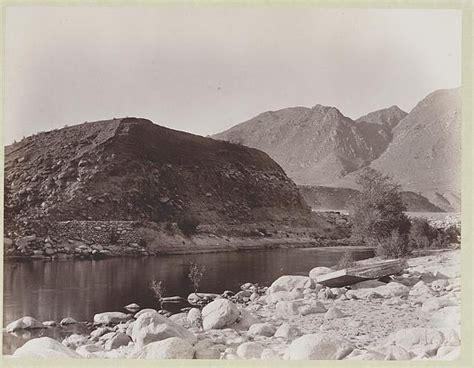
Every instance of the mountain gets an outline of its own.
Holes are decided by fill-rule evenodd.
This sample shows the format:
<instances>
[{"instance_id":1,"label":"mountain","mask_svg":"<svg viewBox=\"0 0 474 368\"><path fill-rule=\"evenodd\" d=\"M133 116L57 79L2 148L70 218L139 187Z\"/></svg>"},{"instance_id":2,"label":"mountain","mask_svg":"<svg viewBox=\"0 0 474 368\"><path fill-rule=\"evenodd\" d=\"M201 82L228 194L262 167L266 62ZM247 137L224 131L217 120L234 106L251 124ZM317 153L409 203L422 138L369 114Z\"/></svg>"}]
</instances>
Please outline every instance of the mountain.
<instances>
[{"instance_id":1,"label":"mountain","mask_svg":"<svg viewBox=\"0 0 474 368\"><path fill-rule=\"evenodd\" d=\"M369 166L388 174L401 184L404 190L426 198L430 203L427 208L440 208L446 211L460 211L461 135L461 107L460 88L433 92L425 98L408 114L396 106L372 112L355 120L346 117L336 108L317 105L312 108L298 107L266 112L213 136L213 138L235 142L265 151L276 161L297 184L304 185L357 189L356 176L363 167Z\"/></svg>"},{"instance_id":2,"label":"mountain","mask_svg":"<svg viewBox=\"0 0 474 368\"><path fill-rule=\"evenodd\" d=\"M173 222L192 215L201 223L211 224L222 223L235 223L305 218L310 212L293 181L287 177L281 167L262 151L165 128L154 124L149 120L134 118L123 118L82 124L42 133L26 138L5 148L5 231L12 233L34 221L43 222L77 220L124 220L161 222L166 221Z\"/></svg>"},{"instance_id":3,"label":"mountain","mask_svg":"<svg viewBox=\"0 0 474 368\"><path fill-rule=\"evenodd\" d=\"M426 197L433 203L447 210L456 211L460 210L461 175L461 89L438 90L430 94L416 105L414 109L393 129L393 137L392 141L383 154L371 163L371 167L389 174L393 177L402 185L404 189L416 192Z\"/></svg>"},{"instance_id":4,"label":"mountain","mask_svg":"<svg viewBox=\"0 0 474 368\"><path fill-rule=\"evenodd\" d=\"M396 111L380 112L380 122L375 122L375 117L368 121L361 121L357 123L345 116L337 108L317 105L312 108L296 107L263 113L222 133L214 135L213 138L232 142L263 150L282 166L288 175L298 184L315 185L329 185L348 174L370 164L376 158L385 150L392 136L383 122L387 121L393 123L402 110Z\"/></svg>"},{"instance_id":5,"label":"mountain","mask_svg":"<svg viewBox=\"0 0 474 368\"><path fill-rule=\"evenodd\" d=\"M349 188L342 188L318 186L298 186L305 200L313 209L318 211L337 210L348 210L352 201L356 199L360 193L358 190ZM408 191L402 191L401 193L403 201L409 212L444 212L442 208L434 205L426 198L416 193Z\"/></svg>"}]
</instances>

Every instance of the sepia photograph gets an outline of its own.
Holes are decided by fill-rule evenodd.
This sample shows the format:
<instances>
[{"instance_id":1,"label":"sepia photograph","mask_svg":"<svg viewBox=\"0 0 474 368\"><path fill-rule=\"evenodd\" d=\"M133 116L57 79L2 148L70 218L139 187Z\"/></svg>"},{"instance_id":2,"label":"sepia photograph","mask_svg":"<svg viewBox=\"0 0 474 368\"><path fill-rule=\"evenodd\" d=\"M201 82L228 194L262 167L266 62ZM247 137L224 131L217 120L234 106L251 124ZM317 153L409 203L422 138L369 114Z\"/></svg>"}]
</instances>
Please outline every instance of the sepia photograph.
<instances>
[{"instance_id":1,"label":"sepia photograph","mask_svg":"<svg viewBox=\"0 0 474 368\"><path fill-rule=\"evenodd\" d=\"M461 213L463 94L463 12L461 8L327 7L313 3L167 3L129 4L49 4L21 3L4 6L3 29L3 237L2 358L13 364L24 359L109 359L300 360L451 361L461 359Z\"/></svg>"}]
</instances>

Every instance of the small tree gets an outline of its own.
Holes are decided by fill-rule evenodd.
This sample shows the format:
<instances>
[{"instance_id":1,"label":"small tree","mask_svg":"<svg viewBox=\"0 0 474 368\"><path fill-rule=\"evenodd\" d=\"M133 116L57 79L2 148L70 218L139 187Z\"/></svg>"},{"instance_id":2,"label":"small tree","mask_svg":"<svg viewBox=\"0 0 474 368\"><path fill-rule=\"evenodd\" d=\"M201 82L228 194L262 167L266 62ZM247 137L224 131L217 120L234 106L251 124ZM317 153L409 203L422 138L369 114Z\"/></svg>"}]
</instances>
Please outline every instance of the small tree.
<instances>
[{"instance_id":1,"label":"small tree","mask_svg":"<svg viewBox=\"0 0 474 368\"><path fill-rule=\"evenodd\" d=\"M384 258L399 258L405 256L410 253L410 250L408 236L405 234L401 234L396 230L394 230L391 235L391 236L381 240L378 245L376 249L376 254Z\"/></svg>"},{"instance_id":2,"label":"small tree","mask_svg":"<svg viewBox=\"0 0 474 368\"><path fill-rule=\"evenodd\" d=\"M410 230L410 222L407 216L405 215L406 207L402 200L400 189L400 185L394 182L388 175L384 175L376 170L371 168L367 168L357 177L357 182L362 190L360 194L353 202L350 210L353 233L354 237L370 244L378 244L382 247L389 244L394 232L400 234L400 241L408 241L407 235ZM407 251L407 247L403 246L404 252Z\"/></svg>"},{"instance_id":3,"label":"small tree","mask_svg":"<svg viewBox=\"0 0 474 368\"><path fill-rule=\"evenodd\" d=\"M192 262L189 267L189 272L188 277L192 284L193 288L195 294L197 294L198 289L203 276L206 269L204 265L200 265L196 263Z\"/></svg>"},{"instance_id":4,"label":"small tree","mask_svg":"<svg viewBox=\"0 0 474 368\"><path fill-rule=\"evenodd\" d=\"M152 291L156 300L158 301L159 308L162 309L162 305L165 292L165 288L162 283L162 281L157 281L154 277L153 279L150 283L149 287Z\"/></svg>"}]
</instances>

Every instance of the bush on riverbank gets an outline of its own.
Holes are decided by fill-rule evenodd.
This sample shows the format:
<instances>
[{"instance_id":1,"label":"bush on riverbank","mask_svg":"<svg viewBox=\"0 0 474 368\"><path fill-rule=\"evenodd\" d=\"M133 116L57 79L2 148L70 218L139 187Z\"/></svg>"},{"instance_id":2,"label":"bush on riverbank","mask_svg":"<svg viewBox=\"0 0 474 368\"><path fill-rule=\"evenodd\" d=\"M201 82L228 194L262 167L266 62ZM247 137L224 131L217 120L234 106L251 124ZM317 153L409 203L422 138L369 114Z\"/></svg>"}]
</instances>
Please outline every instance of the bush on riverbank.
<instances>
[{"instance_id":1,"label":"bush on riverbank","mask_svg":"<svg viewBox=\"0 0 474 368\"><path fill-rule=\"evenodd\" d=\"M400 185L394 182L388 175L384 175L376 170L367 167L357 178L357 182L362 189L360 194L352 204L350 213L354 238L359 239L370 245L376 245L378 255L385 257L396 258L406 256L410 251L408 235L410 231L411 224L405 213L406 207L402 199Z\"/></svg>"}]
</instances>

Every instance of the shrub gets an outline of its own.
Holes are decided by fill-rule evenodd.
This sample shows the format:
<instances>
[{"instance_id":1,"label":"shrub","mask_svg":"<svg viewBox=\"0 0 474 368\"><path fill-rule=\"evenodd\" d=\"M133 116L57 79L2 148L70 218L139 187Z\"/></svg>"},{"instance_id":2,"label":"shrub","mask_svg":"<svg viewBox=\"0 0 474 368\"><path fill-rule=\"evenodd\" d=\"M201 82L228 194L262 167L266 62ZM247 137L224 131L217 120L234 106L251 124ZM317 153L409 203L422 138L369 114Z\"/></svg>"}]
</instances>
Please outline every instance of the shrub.
<instances>
[{"instance_id":1,"label":"shrub","mask_svg":"<svg viewBox=\"0 0 474 368\"><path fill-rule=\"evenodd\" d=\"M204 265L200 265L196 263L190 263L188 277L191 282L193 287L194 293L197 293L200 283L203 277L204 273L206 269Z\"/></svg>"},{"instance_id":2,"label":"shrub","mask_svg":"<svg viewBox=\"0 0 474 368\"><path fill-rule=\"evenodd\" d=\"M145 248L147 247L147 243L146 239L142 237L143 238L140 238L138 243L140 247Z\"/></svg>"},{"instance_id":3,"label":"shrub","mask_svg":"<svg viewBox=\"0 0 474 368\"><path fill-rule=\"evenodd\" d=\"M455 225L451 225L445 230L449 243L460 243L459 237L461 236L461 232L459 228Z\"/></svg>"},{"instance_id":4,"label":"shrub","mask_svg":"<svg viewBox=\"0 0 474 368\"><path fill-rule=\"evenodd\" d=\"M153 277L153 279L150 283L149 287L158 303L160 310L162 307L163 298L165 293L165 288L162 283L162 281L156 281Z\"/></svg>"},{"instance_id":5,"label":"shrub","mask_svg":"<svg viewBox=\"0 0 474 368\"><path fill-rule=\"evenodd\" d=\"M197 232L197 228L199 224L199 220L196 218L192 216L186 216L177 223L179 228L185 236L190 236L196 233Z\"/></svg>"},{"instance_id":6,"label":"shrub","mask_svg":"<svg viewBox=\"0 0 474 368\"><path fill-rule=\"evenodd\" d=\"M410 222L404 212L406 209L401 197L400 186L393 181L390 177L370 168L366 168L357 178L357 183L360 185L361 193L351 204L350 216L352 225L353 236L357 239L369 242L380 242L392 236L392 232L395 231L400 235L404 235L408 233L410 229Z\"/></svg>"},{"instance_id":7,"label":"shrub","mask_svg":"<svg viewBox=\"0 0 474 368\"><path fill-rule=\"evenodd\" d=\"M411 220L412 224L409 236L413 248L420 249L426 248L431 246L433 242L438 236L438 231L430 225L428 221L425 219L416 218Z\"/></svg>"},{"instance_id":8,"label":"shrub","mask_svg":"<svg viewBox=\"0 0 474 368\"><path fill-rule=\"evenodd\" d=\"M336 270L337 268L338 270L348 268L354 266L355 262L355 261L353 257L352 252L348 251L347 250L339 260L336 266Z\"/></svg>"},{"instance_id":9,"label":"shrub","mask_svg":"<svg viewBox=\"0 0 474 368\"><path fill-rule=\"evenodd\" d=\"M383 258L400 258L405 256L409 254L411 250L409 244L409 240L407 234L399 234L395 229L389 237L385 238L378 243L376 250L377 255Z\"/></svg>"}]
</instances>

